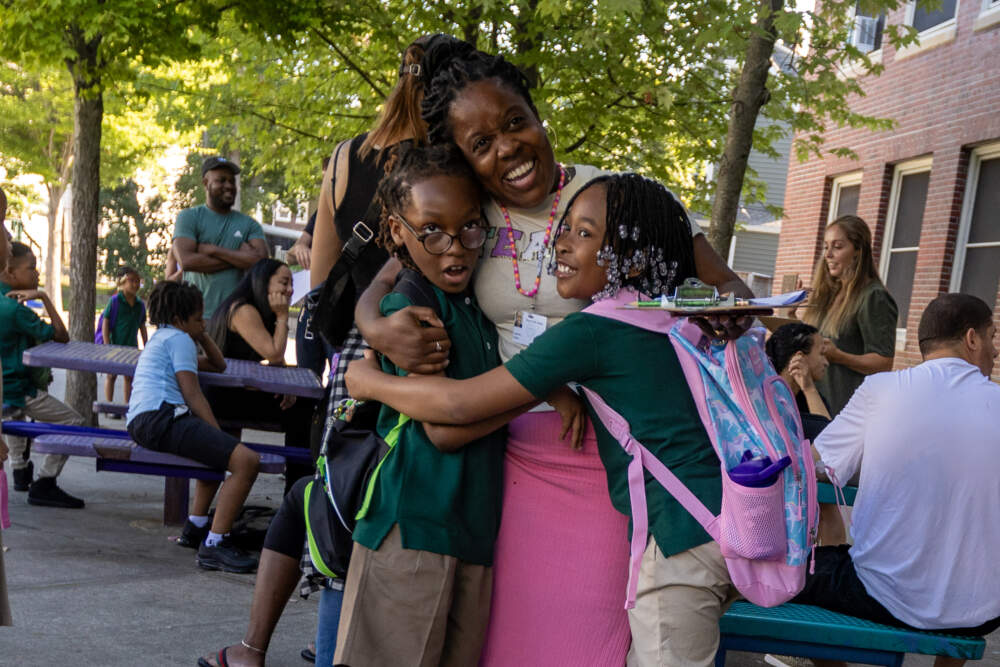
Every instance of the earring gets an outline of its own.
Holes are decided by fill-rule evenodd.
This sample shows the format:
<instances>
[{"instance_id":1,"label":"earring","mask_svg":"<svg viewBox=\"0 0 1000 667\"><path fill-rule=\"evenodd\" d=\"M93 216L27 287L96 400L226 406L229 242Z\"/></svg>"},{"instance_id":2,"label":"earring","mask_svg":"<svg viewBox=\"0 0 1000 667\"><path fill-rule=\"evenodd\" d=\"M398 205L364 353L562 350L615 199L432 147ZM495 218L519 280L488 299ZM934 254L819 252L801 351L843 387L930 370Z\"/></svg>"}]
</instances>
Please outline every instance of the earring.
<instances>
[{"instance_id":1,"label":"earring","mask_svg":"<svg viewBox=\"0 0 1000 667\"><path fill-rule=\"evenodd\" d=\"M558 138L557 133L554 127L547 121L543 121L542 125L550 144L550 146L554 153L558 142Z\"/></svg>"}]
</instances>

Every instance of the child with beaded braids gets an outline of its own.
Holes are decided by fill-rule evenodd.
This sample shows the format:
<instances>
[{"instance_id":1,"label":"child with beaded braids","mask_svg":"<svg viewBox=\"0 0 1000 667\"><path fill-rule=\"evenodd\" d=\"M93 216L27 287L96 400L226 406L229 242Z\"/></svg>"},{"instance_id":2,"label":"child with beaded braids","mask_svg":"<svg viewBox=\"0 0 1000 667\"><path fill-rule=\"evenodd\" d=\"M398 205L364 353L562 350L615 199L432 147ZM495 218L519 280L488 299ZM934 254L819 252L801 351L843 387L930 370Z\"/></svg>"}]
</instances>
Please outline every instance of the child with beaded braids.
<instances>
[{"instance_id":1,"label":"child with beaded braids","mask_svg":"<svg viewBox=\"0 0 1000 667\"><path fill-rule=\"evenodd\" d=\"M634 437L670 468L711 512L718 512L722 501L719 463L704 429L672 345L667 336L586 312L577 312L545 331L503 366L474 378L459 381L438 377L393 377L380 372L371 357L350 365L346 380L353 397L377 399L418 419L455 424L474 422L534 401L568 382L578 382L595 392L629 421ZM683 208L665 187L635 174L617 174L591 179L573 198L559 227L551 268L562 298L627 301L668 292L695 272L690 226ZM690 514L652 477L645 481L651 539L643 559L636 607L627 613L632 639L628 665L712 665L719 642L718 620L728 602L737 597L718 546ZM630 457L596 419L592 419L613 505L625 516L631 516L627 477ZM620 592L624 593L627 573L622 571ZM574 562L565 562L565 569L573 570ZM560 620L572 626L572 617Z\"/></svg>"},{"instance_id":2,"label":"child with beaded braids","mask_svg":"<svg viewBox=\"0 0 1000 667\"><path fill-rule=\"evenodd\" d=\"M197 375L199 370L223 372L226 366L222 353L205 331L202 294L191 283L163 281L155 286L148 300L149 321L158 328L144 348L137 364L127 416L127 431L138 444L149 449L178 455L230 473L220 491L214 517L209 525L209 507L220 485L215 481L197 480L192 510L182 536L186 545L197 549L196 564L205 569L242 573L254 572L257 560L230 542L228 533L256 478L259 465L259 454L239 443L236 438L220 430L209 404L200 388ZM206 353L199 357L196 344Z\"/></svg>"}]
</instances>

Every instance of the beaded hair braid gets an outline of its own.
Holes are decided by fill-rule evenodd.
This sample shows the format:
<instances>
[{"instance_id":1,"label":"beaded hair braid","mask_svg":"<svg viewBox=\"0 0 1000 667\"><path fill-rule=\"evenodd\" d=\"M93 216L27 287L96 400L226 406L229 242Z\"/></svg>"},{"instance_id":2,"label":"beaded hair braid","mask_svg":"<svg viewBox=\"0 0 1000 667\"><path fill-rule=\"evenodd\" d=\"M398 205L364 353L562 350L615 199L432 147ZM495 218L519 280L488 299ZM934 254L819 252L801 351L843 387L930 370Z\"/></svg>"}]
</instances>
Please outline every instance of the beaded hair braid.
<instances>
[{"instance_id":1,"label":"beaded hair braid","mask_svg":"<svg viewBox=\"0 0 1000 667\"><path fill-rule=\"evenodd\" d=\"M568 214L578 196L590 187L601 186L606 192L606 228L603 247L598 253L597 264L605 267L608 283L606 288L593 296L594 301L615 296L622 287L632 288L650 296L672 293L675 287L688 277L696 276L693 246L689 219L683 205L663 185L634 173L623 173L598 177L590 181L574 195L566 209ZM554 255L549 267L550 273L555 269Z\"/></svg>"},{"instance_id":2,"label":"beaded hair braid","mask_svg":"<svg viewBox=\"0 0 1000 667\"><path fill-rule=\"evenodd\" d=\"M421 106L422 116L428 127L428 141L433 144L453 141L448 115L451 105L458 93L470 83L481 80L495 78L507 85L527 102L532 111L537 111L530 94L527 79L519 69L499 55L493 56L478 50L470 43L460 40L435 42L425 53L422 62L425 79L424 97Z\"/></svg>"},{"instance_id":3,"label":"beaded hair braid","mask_svg":"<svg viewBox=\"0 0 1000 667\"><path fill-rule=\"evenodd\" d=\"M375 196L381 206L380 225L377 241L389 254L397 257L406 268L417 269L405 246L397 246L392 238L389 220L391 214L402 214L412 201L411 190L414 185L436 176L452 176L466 178L475 190L478 197L482 198L481 187L473 172L462 155L452 144L417 146L404 149L390 157L387 174L382 178Z\"/></svg>"},{"instance_id":4,"label":"beaded hair braid","mask_svg":"<svg viewBox=\"0 0 1000 667\"><path fill-rule=\"evenodd\" d=\"M199 289L191 283L185 282L161 281L156 284L147 301L147 311L150 324L160 326L173 324L175 318L186 320L203 307L203 298Z\"/></svg>"}]
</instances>

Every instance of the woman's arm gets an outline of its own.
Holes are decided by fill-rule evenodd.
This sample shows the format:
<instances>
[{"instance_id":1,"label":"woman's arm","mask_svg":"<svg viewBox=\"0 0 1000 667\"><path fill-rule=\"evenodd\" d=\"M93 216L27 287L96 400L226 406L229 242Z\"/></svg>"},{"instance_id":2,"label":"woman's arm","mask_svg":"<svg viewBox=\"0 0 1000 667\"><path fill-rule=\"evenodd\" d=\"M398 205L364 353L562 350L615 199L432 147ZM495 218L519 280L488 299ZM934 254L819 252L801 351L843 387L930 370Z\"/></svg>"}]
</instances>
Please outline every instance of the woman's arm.
<instances>
[{"instance_id":1,"label":"woman's arm","mask_svg":"<svg viewBox=\"0 0 1000 667\"><path fill-rule=\"evenodd\" d=\"M889 357L876 353L854 354L846 352L836 347L833 342L828 340L824 354L830 362L839 364L865 375L869 375L880 372L891 371L893 367L894 357Z\"/></svg>"},{"instance_id":2,"label":"woman's arm","mask_svg":"<svg viewBox=\"0 0 1000 667\"><path fill-rule=\"evenodd\" d=\"M273 335L268 333L260 314L255 307L249 304L240 305L230 315L229 328L240 336L260 355L271 365L283 365L288 338L288 327L287 306L286 302L284 313L275 311L278 316Z\"/></svg>"},{"instance_id":3,"label":"woman's arm","mask_svg":"<svg viewBox=\"0 0 1000 667\"><path fill-rule=\"evenodd\" d=\"M310 280L311 288L317 287L328 275L330 270L339 258L342 250L342 242L334 225L335 203L341 201L347 186L346 165L341 172L346 178L339 179L334 193L333 179L337 171L337 163L348 158L347 153L340 157L341 148L349 148L350 140L346 140L336 147L323 177L310 256L311 267Z\"/></svg>"},{"instance_id":4,"label":"woman's arm","mask_svg":"<svg viewBox=\"0 0 1000 667\"><path fill-rule=\"evenodd\" d=\"M427 422L423 423L425 433L432 443L442 452L452 452L457 451L470 442L486 436L501 428L510 421L537 405L536 401L492 417L471 424L461 425L436 424Z\"/></svg>"},{"instance_id":5,"label":"woman's arm","mask_svg":"<svg viewBox=\"0 0 1000 667\"><path fill-rule=\"evenodd\" d=\"M515 379L505 367L501 366L473 378L457 380L441 376L412 375L404 377L390 375L381 371L373 354L366 351L365 358L349 364L345 378L351 397L363 400L378 400L418 421L442 424L471 424L532 403L537 399Z\"/></svg>"},{"instance_id":6,"label":"woman's arm","mask_svg":"<svg viewBox=\"0 0 1000 667\"><path fill-rule=\"evenodd\" d=\"M364 339L370 346L386 355L396 366L412 373L433 374L441 371L448 365L448 356L451 345L443 324L431 308L412 306L400 310L387 317L381 315L379 307L382 298L392 290L397 275L402 267L396 258L390 258L361 296L355 310L355 322Z\"/></svg>"}]
</instances>

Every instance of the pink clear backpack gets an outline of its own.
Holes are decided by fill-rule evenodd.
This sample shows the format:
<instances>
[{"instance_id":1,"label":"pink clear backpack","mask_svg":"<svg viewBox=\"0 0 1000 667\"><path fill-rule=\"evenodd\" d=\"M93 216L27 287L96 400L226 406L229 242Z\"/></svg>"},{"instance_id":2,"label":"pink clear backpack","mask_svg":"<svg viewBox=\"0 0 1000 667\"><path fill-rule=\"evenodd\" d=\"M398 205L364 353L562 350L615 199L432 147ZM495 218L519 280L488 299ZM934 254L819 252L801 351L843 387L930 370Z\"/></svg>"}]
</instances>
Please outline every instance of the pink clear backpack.
<instances>
[{"instance_id":1,"label":"pink clear backpack","mask_svg":"<svg viewBox=\"0 0 1000 667\"><path fill-rule=\"evenodd\" d=\"M644 478L644 468L678 500L720 546L733 584L748 601L768 608L789 600L802 590L819 523L815 471L809 442L804 438L796 404L790 388L773 369L764 352L763 329L753 329L735 341L711 342L696 324L658 309L623 309L624 305L641 297L637 293L622 290L617 297L595 303L583 311L667 335L676 352L699 413L722 467L722 509L715 517L676 476L632 436L627 421L591 390L584 388L587 398L609 432L632 457L628 474L633 529L626 608L634 607L640 564L648 540L648 522ZM769 456L772 462L789 456L790 462L767 487L750 487L735 483L728 472L741 463L749 450L751 457Z\"/></svg>"}]
</instances>

